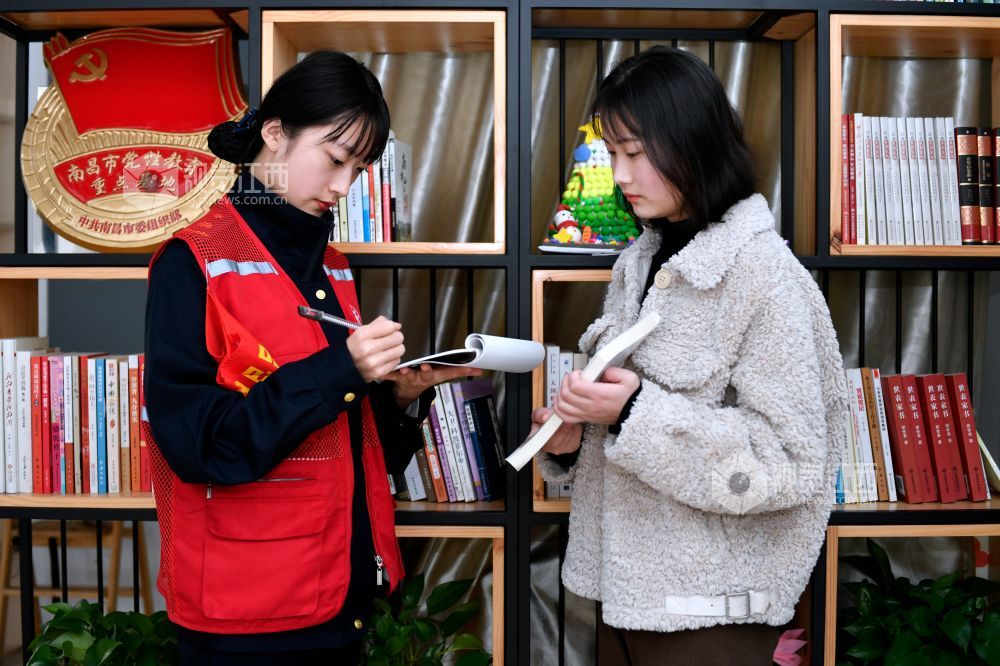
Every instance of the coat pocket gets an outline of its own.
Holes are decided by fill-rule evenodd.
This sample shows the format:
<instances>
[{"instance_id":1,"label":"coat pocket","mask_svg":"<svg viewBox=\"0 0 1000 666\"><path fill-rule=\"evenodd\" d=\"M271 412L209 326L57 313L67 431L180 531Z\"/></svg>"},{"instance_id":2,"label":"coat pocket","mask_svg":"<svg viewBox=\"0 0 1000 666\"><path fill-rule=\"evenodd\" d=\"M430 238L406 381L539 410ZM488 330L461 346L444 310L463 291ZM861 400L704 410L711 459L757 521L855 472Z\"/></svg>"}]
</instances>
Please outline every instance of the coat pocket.
<instances>
[{"instance_id":1,"label":"coat pocket","mask_svg":"<svg viewBox=\"0 0 1000 666\"><path fill-rule=\"evenodd\" d=\"M317 609L322 547L329 503L322 497L280 499L263 497L217 497L207 502L203 603L205 616L225 620L260 620L308 615Z\"/></svg>"}]
</instances>

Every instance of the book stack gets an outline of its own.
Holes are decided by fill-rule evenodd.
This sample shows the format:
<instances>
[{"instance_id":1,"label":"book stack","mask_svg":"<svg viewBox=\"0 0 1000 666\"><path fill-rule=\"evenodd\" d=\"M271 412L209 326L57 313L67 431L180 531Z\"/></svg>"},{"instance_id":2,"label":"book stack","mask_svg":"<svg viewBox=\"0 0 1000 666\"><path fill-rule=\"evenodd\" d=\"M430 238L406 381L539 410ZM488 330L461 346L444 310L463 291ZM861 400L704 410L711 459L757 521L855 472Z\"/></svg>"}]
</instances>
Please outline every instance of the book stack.
<instances>
[{"instance_id":1,"label":"book stack","mask_svg":"<svg viewBox=\"0 0 1000 666\"><path fill-rule=\"evenodd\" d=\"M843 115L841 119L841 242L846 245L958 245L996 242L995 219L996 194L993 174L995 170L996 131L986 128L956 128L952 118L919 118L871 117L857 113Z\"/></svg>"},{"instance_id":2,"label":"book stack","mask_svg":"<svg viewBox=\"0 0 1000 666\"><path fill-rule=\"evenodd\" d=\"M69 353L48 349L46 338L13 338L0 340L0 365L3 381L2 411L4 416L2 425L4 474L0 484L0 491L11 493L91 494L133 492L151 492L150 464L145 439L141 429L143 355L109 356L104 353Z\"/></svg>"},{"instance_id":3,"label":"book stack","mask_svg":"<svg viewBox=\"0 0 1000 666\"><path fill-rule=\"evenodd\" d=\"M338 205L331 209L334 216L330 242L351 242L380 243L412 240L411 199L411 146L397 139L391 132L384 153L353 182L347 195L339 200Z\"/></svg>"},{"instance_id":4,"label":"book stack","mask_svg":"<svg viewBox=\"0 0 1000 666\"><path fill-rule=\"evenodd\" d=\"M591 359L587 354L562 350L558 345L546 344L545 348L546 352L544 370L545 406L551 408L565 376L575 370L583 370ZM552 498L564 498L571 497L573 488L572 483L562 484L546 482L545 491L545 496Z\"/></svg>"},{"instance_id":5,"label":"book stack","mask_svg":"<svg viewBox=\"0 0 1000 666\"><path fill-rule=\"evenodd\" d=\"M435 387L436 395L430 415L421 426L424 447L415 454L403 474L394 478L390 474L390 485L397 498L404 501L457 502L492 501L505 497L506 479L504 446L490 378L469 381L441 384Z\"/></svg>"},{"instance_id":6,"label":"book stack","mask_svg":"<svg viewBox=\"0 0 1000 666\"><path fill-rule=\"evenodd\" d=\"M852 503L901 500L910 503L938 502L947 503L963 500L984 501L991 497L988 479L996 464L976 433L971 397L965 373L881 376L877 368L856 368L844 370L851 399L848 435L837 477L836 503Z\"/></svg>"}]
</instances>

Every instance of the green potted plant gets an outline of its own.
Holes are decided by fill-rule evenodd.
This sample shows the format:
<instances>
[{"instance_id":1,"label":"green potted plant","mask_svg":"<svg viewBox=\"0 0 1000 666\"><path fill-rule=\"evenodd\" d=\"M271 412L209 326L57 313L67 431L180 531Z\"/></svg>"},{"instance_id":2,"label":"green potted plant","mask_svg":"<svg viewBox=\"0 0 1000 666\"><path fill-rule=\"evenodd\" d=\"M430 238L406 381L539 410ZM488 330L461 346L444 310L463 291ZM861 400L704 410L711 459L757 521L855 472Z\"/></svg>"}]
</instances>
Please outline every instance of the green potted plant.
<instances>
[{"instance_id":1,"label":"green potted plant","mask_svg":"<svg viewBox=\"0 0 1000 666\"><path fill-rule=\"evenodd\" d=\"M844 556L841 560L865 576L865 580L844 584L856 603L840 614L837 642L837 664L883 664L887 666L965 666L973 664L1000 665L1000 605L995 599L1000 583L973 576L964 578L962 571L913 584L908 578L894 576L886 552L870 538L866 541L868 556Z\"/></svg>"},{"instance_id":2,"label":"green potted plant","mask_svg":"<svg viewBox=\"0 0 1000 666\"><path fill-rule=\"evenodd\" d=\"M479 602L475 601L459 604L472 586L473 578L443 583L430 592L425 602L421 605L425 584L423 574L407 579L396 601L396 608L385 600L375 599L376 607L366 639L365 652L368 666L441 666L446 655L457 654L456 666L484 666L492 662L491 654L483 650L482 641L471 633L458 633L462 627L479 613Z\"/></svg>"},{"instance_id":3,"label":"green potted plant","mask_svg":"<svg viewBox=\"0 0 1000 666\"><path fill-rule=\"evenodd\" d=\"M141 613L120 611L104 614L100 605L83 600L74 606L64 603L56 603L43 607L54 616L44 623L39 634L30 645L31 655L28 666L153 666L178 664L180 659L174 625L169 621L165 612L157 612L150 616Z\"/></svg>"}]
</instances>

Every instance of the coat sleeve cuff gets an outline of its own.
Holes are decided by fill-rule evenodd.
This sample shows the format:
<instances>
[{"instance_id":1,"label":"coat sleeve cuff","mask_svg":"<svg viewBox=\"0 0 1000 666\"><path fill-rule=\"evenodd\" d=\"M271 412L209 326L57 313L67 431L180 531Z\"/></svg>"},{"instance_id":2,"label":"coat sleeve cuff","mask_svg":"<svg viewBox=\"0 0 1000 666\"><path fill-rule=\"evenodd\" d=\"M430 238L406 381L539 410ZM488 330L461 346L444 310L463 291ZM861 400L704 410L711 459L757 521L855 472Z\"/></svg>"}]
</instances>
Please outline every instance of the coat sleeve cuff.
<instances>
[{"instance_id":1,"label":"coat sleeve cuff","mask_svg":"<svg viewBox=\"0 0 1000 666\"><path fill-rule=\"evenodd\" d=\"M314 355L317 361L311 365L317 389L325 400L337 413L354 405L359 404L358 400L368 395L369 390L368 385L360 375L346 347L346 346L325 348Z\"/></svg>"}]
</instances>

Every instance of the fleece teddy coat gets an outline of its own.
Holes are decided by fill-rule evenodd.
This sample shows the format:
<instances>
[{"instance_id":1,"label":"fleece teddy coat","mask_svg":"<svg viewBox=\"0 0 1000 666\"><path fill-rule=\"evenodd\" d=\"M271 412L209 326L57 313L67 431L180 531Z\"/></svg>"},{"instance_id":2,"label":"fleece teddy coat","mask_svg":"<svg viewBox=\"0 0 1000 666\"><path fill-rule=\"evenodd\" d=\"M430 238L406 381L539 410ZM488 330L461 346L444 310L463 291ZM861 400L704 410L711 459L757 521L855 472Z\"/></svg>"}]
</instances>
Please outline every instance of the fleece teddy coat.
<instances>
[{"instance_id":1,"label":"fleece teddy coat","mask_svg":"<svg viewBox=\"0 0 1000 666\"><path fill-rule=\"evenodd\" d=\"M777 625L788 622L817 559L834 499L835 475L844 438L848 400L840 353L827 306L816 284L774 231L775 221L763 196L755 194L735 205L663 265L644 302L642 291L652 257L660 243L658 231L649 228L616 260L602 314L580 338L580 350L591 353L649 312L658 311L662 321L625 364L641 377L642 389L618 436L610 435L606 426L587 424L578 461L567 471L546 453L537 458L547 480L574 484L568 544L562 576L565 586L578 595L603 602L604 621L613 627L670 632L739 621ZM662 606L664 596L740 594L749 591L765 593L771 602L765 611L742 619L672 614Z\"/></svg>"}]
</instances>

